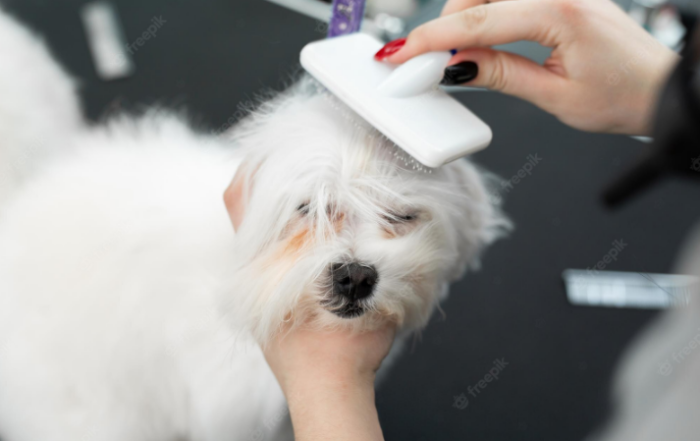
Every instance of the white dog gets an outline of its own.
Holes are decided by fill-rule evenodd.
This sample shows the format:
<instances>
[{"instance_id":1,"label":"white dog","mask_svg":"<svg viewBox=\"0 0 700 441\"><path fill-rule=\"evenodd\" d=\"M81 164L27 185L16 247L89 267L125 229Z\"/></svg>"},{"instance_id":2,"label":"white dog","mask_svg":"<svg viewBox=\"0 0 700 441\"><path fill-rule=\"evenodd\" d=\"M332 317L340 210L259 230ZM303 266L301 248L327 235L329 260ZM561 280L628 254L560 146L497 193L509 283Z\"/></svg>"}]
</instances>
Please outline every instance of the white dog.
<instances>
[{"instance_id":1,"label":"white dog","mask_svg":"<svg viewBox=\"0 0 700 441\"><path fill-rule=\"evenodd\" d=\"M508 225L488 194L483 175L465 160L457 161L427 174L405 167L399 150L308 79L263 105L226 138L195 133L177 117L154 112L140 118L122 117L92 128L82 121L72 83L38 41L0 11L0 295L0 437L5 441L108 441L289 439L291 433L283 396L259 348L286 323L309 322L322 327L351 327L360 332L391 319L401 326L402 336L424 325L448 287ZM226 188L227 211L221 197Z\"/></svg>"}]
</instances>

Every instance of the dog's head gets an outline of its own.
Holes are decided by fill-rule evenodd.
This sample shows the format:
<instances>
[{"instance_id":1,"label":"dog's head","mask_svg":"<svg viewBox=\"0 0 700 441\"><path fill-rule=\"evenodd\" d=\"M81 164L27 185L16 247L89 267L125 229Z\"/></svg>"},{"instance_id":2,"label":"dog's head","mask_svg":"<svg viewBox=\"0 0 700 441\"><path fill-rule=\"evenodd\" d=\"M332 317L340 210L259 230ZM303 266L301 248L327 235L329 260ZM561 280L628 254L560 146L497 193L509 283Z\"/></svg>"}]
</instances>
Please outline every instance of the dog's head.
<instances>
[{"instance_id":1,"label":"dog's head","mask_svg":"<svg viewBox=\"0 0 700 441\"><path fill-rule=\"evenodd\" d=\"M488 193L483 175L464 159L427 172L414 170L402 152L330 95L317 91L312 81L308 80L266 103L237 128L233 134L245 157L224 197L236 231L236 292L227 305L227 311L247 323L258 341L266 341L284 322L309 320L321 326L348 326L368 330L390 319L405 329L424 326L448 283L461 276L466 268L477 263L479 252L509 225Z\"/></svg>"}]
</instances>

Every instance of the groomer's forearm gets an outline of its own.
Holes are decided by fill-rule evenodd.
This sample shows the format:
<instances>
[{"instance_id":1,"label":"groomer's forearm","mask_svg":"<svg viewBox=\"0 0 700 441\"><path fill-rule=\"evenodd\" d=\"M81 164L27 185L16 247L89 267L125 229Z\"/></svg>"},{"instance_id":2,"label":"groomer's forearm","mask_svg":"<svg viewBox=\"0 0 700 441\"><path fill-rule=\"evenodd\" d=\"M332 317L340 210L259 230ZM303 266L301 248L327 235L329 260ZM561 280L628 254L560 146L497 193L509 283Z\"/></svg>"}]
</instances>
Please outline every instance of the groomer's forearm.
<instances>
[{"instance_id":1,"label":"groomer's forearm","mask_svg":"<svg viewBox=\"0 0 700 441\"><path fill-rule=\"evenodd\" d=\"M373 441L383 441L383 436L379 422L375 402L373 379L364 379L316 381L311 384L298 384L287 395L296 441L323 441L327 440L338 441L352 440Z\"/></svg>"}]
</instances>

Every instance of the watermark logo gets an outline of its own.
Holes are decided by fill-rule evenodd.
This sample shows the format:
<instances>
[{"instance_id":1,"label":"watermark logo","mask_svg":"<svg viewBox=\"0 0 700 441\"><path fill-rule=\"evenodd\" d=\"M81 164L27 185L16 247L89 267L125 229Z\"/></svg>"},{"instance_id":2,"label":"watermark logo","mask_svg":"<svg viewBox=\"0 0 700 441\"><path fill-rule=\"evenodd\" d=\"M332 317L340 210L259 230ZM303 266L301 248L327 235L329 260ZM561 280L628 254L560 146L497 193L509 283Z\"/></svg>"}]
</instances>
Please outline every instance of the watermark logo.
<instances>
[{"instance_id":1,"label":"watermark logo","mask_svg":"<svg viewBox=\"0 0 700 441\"><path fill-rule=\"evenodd\" d=\"M265 437L265 433L263 429L259 428L250 433L249 440L250 441L262 441Z\"/></svg>"},{"instance_id":2,"label":"watermark logo","mask_svg":"<svg viewBox=\"0 0 700 441\"><path fill-rule=\"evenodd\" d=\"M696 157L691 159L691 170L696 171L700 171L700 156Z\"/></svg>"},{"instance_id":3,"label":"watermark logo","mask_svg":"<svg viewBox=\"0 0 700 441\"><path fill-rule=\"evenodd\" d=\"M317 20L316 22L315 31L324 35L328 33L329 25L329 23L321 20Z\"/></svg>"},{"instance_id":4,"label":"watermark logo","mask_svg":"<svg viewBox=\"0 0 700 441\"><path fill-rule=\"evenodd\" d=\"M665 362L659 365L659 373L664 376L667 376L671 374L673 370L673 368L671 364L667 359Z\"/></svg>"},{"instance_id":5,"label":"watermark logo","mask_svg":"<svg viewBox=\"0 0 700 441\"><path fill-rule=\"evenodd\" d=\"M639 65L647 64L653 61L653 56L650 48L645 46L640 48L634 52L634 54L625 61L619 64L615 70L608 72L607 77L607 83L611 86L617 86L623 81L623 75L630 75L631 71Z\"/></svg>"},{"instance_id":6,"label":"watermark logo","mask_svg":"<svg viewBox=\"0 0 700 441\"><path fill-rule=\"evenodd\" d=\"M615 86L619 84L621 80L621 75L617 72L609 72L607 76L607 83L612 86Z\"/></svg>"},{"instance_id":7,"label":"watermark logo","mask_svg":"<svg viewBox=\"0 0 700 441\"><path fill-rule=\"evenodd\" d=\"M493 366L483 378L473 385L467 386L467 392L471 397L475 398L487 388L491 382L497 381L502 372L509 363L503 358L500 358L493 361ZM464 392L459 395L454 397L453 407L462 410L468 406L469 400Z\"/></svg>"},{"instance_id":8,"label":"watermark logo","mask_svg":"<svg viewBox=\"0 0 700 441\"><path fill-rule=\"evenodd\" d=\"M459 394L461 395L455 396L454 395L454 400L453 407L454 407L460 410L464 410L468 405L469 403L468 399L464 393Z\"/></svg>"},{"instance_id":9,"label":"watermark logo","mask_svg":"<svg viewBox=\"0 0 700 441\"><path fill-rule=\"evenodd\" d=\"M668 359L659 365L658 371L660 375L667 376L671 374L674 369L673 364L679 365L687 359L696 349L700 348L700 328L698 328L696 334L689 340L687 344L677 351L672 353L670 359ZM670 363L672 359L673 363Z\"/></svg>"},{"instance_id":10,"label":"watermark logo","mask_svg":"<svg viewBox=\"0 0 700 441\"><path fill-rule=\"evenodd\" d=\"M36 145L29 145L18 151L14 157L10 157L8 162L0 163L0 184L9 185L19 180L39 157L42 152Z\"/></svg>"}]
</instances>

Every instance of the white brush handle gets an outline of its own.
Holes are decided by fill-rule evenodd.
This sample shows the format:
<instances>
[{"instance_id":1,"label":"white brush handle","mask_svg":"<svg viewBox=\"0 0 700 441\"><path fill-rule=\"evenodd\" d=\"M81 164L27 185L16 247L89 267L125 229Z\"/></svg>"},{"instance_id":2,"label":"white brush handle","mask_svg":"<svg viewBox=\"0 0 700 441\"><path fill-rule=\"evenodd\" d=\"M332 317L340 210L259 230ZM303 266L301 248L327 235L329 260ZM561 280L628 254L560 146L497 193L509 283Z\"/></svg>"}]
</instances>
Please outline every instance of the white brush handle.
<instances>
[{"instance_id":1,"label":"white brush handle","mask_svg":"<svg viewBox=\"0 0 700 441\"><path fill-rule=\"evenodd\" d=\"M386 96L397 98L404 98L419 95L434 90L438 86L444 75L444 70L452 56L450 52L430 52L418 56L411 59L396 68L378 87L378 91Z\"/></svg>"}]
</instances>

